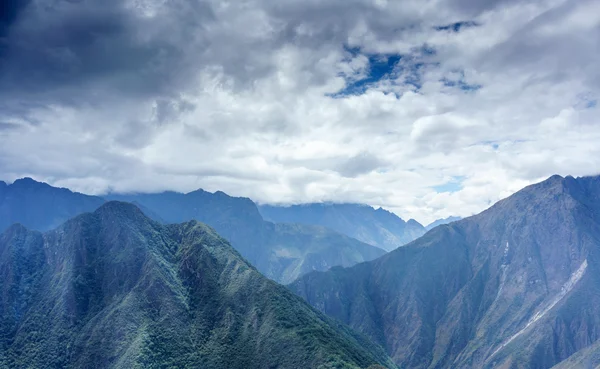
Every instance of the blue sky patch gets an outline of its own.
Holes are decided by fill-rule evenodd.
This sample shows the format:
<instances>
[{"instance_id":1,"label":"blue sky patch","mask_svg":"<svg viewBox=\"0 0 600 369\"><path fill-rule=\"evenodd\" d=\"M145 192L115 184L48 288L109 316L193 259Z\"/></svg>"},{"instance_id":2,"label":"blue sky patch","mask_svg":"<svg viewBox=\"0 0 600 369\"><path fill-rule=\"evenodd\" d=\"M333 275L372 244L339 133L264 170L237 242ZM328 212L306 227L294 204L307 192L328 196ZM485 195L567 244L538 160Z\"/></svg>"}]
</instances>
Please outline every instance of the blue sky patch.
<instances>
[{"instance_id":1,"label":"blue sky patch","mask_svg":"<svg viewBox=\"0 0 600 369\"><path fill-rule=\"evenodd\" d=\"M463 188L462 183L466 177L462 176L455 176L449 181L441 185L435 186L433 186L433 188L436 192L441 193L448 192L446 193L451 193L456 192L462 189Z\"/></svg>"},{"instance_id":2,"label":"blue sky patch","mask_svg":"<svg viewBox=\"0 0 600 369\"><path fill-rule=\"evenodd\" d=\"M598 106L598 96L592 92L587 91L589 92L583 92L578 94L577 96L577 100L573 107L578 110L592 109Z\"/></svg>"},{"instance_id":3,"label":"blue sky patch","mask_svg":"<svg viewBox=\"0 0 600 369\"><path fill-rule=\"evenodd\" d=\"M335 97L349 95L355 95L364 93L368 88L371 85L392 75L396 66L401 59L403 55L395 54L363 54L368 57L369 67L367 77L350 83L343 89L332 95ZM350 52L352 56L356 56L361 53L359 48L346 48L347 51Z\"/></svg>"},{"instance_id":4,"label":"blue sky patch","mask_svg":"<svg viewBox=\"0 0 600 369\"><path fill-rule=\"evenodd\" d=\"M484 141L480 144L491 146L494 150L497 150L499 147L499 143L496 141Z\"/></svg>"},{"instance_id":5,"label":"blue sky patch","mask_svg":"<svg viewBox=\"0 0 600 369\"><path fill-rule=\"evenodd\" d=\"M398 54L384 54L362 53L360 48L356 47L345 47L345 49L353 58L361 54L367 57L369 63L366 77L359 80L349 80L347 86L341 90L328 96L335 97L343 97L349 95L359 95L364 93L372 86L383 80L389 80L398 85L394 80L403 74L404 78L400 84L408 86L414 90L419 90L422 86L421 81L424 67L435 65L439 63L426 62L422 59L435 55L437 51L433 48L425 45L406 55Z\"/></svg>"}]
</instances>

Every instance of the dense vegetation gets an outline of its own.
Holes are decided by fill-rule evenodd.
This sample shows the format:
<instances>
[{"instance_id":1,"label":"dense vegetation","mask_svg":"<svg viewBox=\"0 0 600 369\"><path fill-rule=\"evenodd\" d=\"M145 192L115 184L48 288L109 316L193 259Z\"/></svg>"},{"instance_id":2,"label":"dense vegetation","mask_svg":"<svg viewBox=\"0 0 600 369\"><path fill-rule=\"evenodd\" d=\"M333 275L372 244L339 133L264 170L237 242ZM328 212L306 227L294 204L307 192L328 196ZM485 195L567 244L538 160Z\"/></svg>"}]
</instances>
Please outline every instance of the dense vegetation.
<instances>
[{"instance_id":1,"label":"dense vegetation","mask_svg":"<svg viewBox=\"0 0 600 369\"><path fill-rule=\"evenodd\" d=\"M195 221L177 225L164 226L151 220L131 204L108 202L93 213L84 214L43 235L15 224L0 236L0 367L18 368L365 368L374 364L393 366L381 348L314 310L284 287L265 278L209 227Z\"/></svg>"}]
</instances>

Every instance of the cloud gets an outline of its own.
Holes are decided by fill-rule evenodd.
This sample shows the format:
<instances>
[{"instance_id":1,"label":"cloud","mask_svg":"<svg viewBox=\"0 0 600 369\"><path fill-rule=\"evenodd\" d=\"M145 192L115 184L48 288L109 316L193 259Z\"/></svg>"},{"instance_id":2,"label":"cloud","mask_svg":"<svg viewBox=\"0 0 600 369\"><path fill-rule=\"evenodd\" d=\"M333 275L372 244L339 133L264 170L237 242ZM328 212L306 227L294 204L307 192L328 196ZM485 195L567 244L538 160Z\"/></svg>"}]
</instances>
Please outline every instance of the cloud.
<instances>
[{"instance_id":1,"label":"cloud","mask_svg":"<svg viewBox=\"0 0 600 369\"><path fill-rule=\"evenodd\" d=\"M578 175L596 174L600 167L598 98L600 94L600 12L593 0L495 1L450 0L397 2L381 0L286 1L256 0L240 2L164 0L94 1L36 0L10 3L0 21L0 177L9 181L25 175L84 192L101 194L108 191L219 190L268 203L295 203L311 201L349 201L381 206L424 223L451 215L468 216L530 183L556 173Z\"/></svg>"}]
</instances>

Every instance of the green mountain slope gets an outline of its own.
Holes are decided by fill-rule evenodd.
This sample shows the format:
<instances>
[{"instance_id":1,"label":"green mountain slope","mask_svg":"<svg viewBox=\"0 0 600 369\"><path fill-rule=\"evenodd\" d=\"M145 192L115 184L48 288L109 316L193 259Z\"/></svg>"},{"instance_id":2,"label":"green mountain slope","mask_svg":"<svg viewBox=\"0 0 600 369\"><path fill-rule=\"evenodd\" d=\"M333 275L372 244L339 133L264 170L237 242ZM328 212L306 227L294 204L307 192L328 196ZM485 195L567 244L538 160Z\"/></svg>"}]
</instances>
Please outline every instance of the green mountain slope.
<instances>
[{"instance_id":1,"label":"green mountain slope","mask_svg":"<svg viewBox=\"0 0 600 369\"><path fill-rule=\"evenodd\" d=\"M381 208L377 209L367 205L354 204L314 203L289 206L275 206L263 205L259 207L260 212L267 220L275 222L297 223L323 226L357 239L368 244L376 246L389 251L412 241L425 233L425 228L413 219L406 222L394 214Z\"/></svg>"},{"instance_id":2,"label":"green mountain slope","mask_svg":"<svg viewBox=\"0 0 600 369\"><path fill-rule=\"evenodd\" d=\"M133 202L142 206L142 210L149 216L171 223L178 223L193 219L203 222L212 227L225 238L248 260L263 274L281 283L288 283L309 272L316 270L326 270L333 266L350 266L382 256L385 251L323 227L297 224L280 224L264 221L255 203L246 198L232 197L222 192L212 193L200 190L186 194L167 192L154 194L114 195L107 197L114 200Z\"/></svg>"},{"instance_id":3,"label":"green mountain slope","mask_svg":"<svg viewBox=\"0 0 600 369\"><path fill-rule=\"evenodd\" d=\"M526 188L478 215L435 228L419 239L380 258L348 269L334 268L327 272L310 274L293 283L290 288L322 311L365 333L384 346L399 366L410 368L549 368L599 340L600 336L600 177L578 178L554 176L546 181Z\"/></svg>"},{"instance_id":4,"label":"green mountain slope","mask_svg":"<svg viewBox=\"0 0 600 369\"><path fill-rule=\"evenodd\" d=\"M209 227L195 221L182 224L165 226L151 220L132 204L108 202L93 213L84 214L47 233L34 232L16 224L0 235L0 367L19 368L332 368L358 368L377 363L392 366L382 349L314 310L284 287L265 278Z\"/></svg>"}]
</instances>

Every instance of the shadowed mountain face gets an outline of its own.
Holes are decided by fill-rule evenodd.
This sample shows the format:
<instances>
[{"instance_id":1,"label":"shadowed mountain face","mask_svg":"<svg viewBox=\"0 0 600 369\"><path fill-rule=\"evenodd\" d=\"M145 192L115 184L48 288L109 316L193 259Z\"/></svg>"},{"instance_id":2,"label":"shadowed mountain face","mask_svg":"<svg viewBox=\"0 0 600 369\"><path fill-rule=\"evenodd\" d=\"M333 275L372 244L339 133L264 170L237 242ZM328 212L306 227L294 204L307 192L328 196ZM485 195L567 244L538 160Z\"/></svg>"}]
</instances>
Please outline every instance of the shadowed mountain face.
<instances>
[{"instance_id":1,"label":"shadowed mountain face","mask_svg":"<svg viewBox=\"0 0 600 369\"><path fill-rule=\"evenodd\" d=\"M463 219L460 217L456 217L452 216L445 218L436 220L425 227L426 230L428 231L440 225L447 224Z\"/></svg>"},{"instance_id":2,"label":"shadowed mountain face","mask_svg":"<svg viewBox=\"0 0 600 369\"><path fill-rule=\"evenodd\" d=\"M376 363L392 366L382 349L314 310L285 288L265 278L249 264L224 240L211 229L195 221L177 225L164 226L152 221L130 203L108 202L93 213L84 214L47 233L30 231L16 224L0 235L0 367L73 368L265 368L334 367L363 368Z\"/></svg>"},{"instance_id":3,"label":"shadowed mountain face","mask_svg":"<svg viewBox=\"0 0 600 369\"><path fill-rule=\"evenodd\" d=\"M349 268L333 268L330 272L308 274L291 285L291 289L322 311L347 323L381 343L400 367L422 368L549 368L561 362L569 368L568 358L577 352L580 357L572 357L575 363L597 358L597 344L600 334L600 177L578 178L554 176L543 182L526 188L478 215L435 228L419 239L376 260Z\"/></svg>"},{"instance_id":4,"label":"shadowed mountain face","mask_svg":"<svg viewBox=\"0 0 600 369\"><path fill-rule=\"evenodd\" d=\"M390 251L409 242L425 234L425 228L413 219L406 222L394 214L381 208L376 210L370 206L357 204L337 204L315 203L313 204L296 205L288 207L263 205L258 208L266 220L276 222L310 224L323 226L357 239L368 244Z\"/></svg>"},{"instance_id":5,"label":"shadowed mountain face","mask_svg":"<svg viewBox=\"0 0 600 369\"><path fill-rule=\"evenodd\" d=\"M553 369L597 369L600 365L600 341L596 341L595 343L575 353L565 360L556 365L551 368Z\"/></svg>"},{"instance_id":6,"label":"shadowed mountain face","mask_svg":"<svg viewBox=\"0 0 600 369\"><path fill-rule=\"evenodd\" d=\"M53 187L43 183L37 182L29 178L16 180L11 186L0 180L0 233L14 223L19 223L29 228L43 231L53 229L67 220L82 213L93 211L105 202L102 198L75 193L67 189Z\"/></svg>"}]
</instances>

